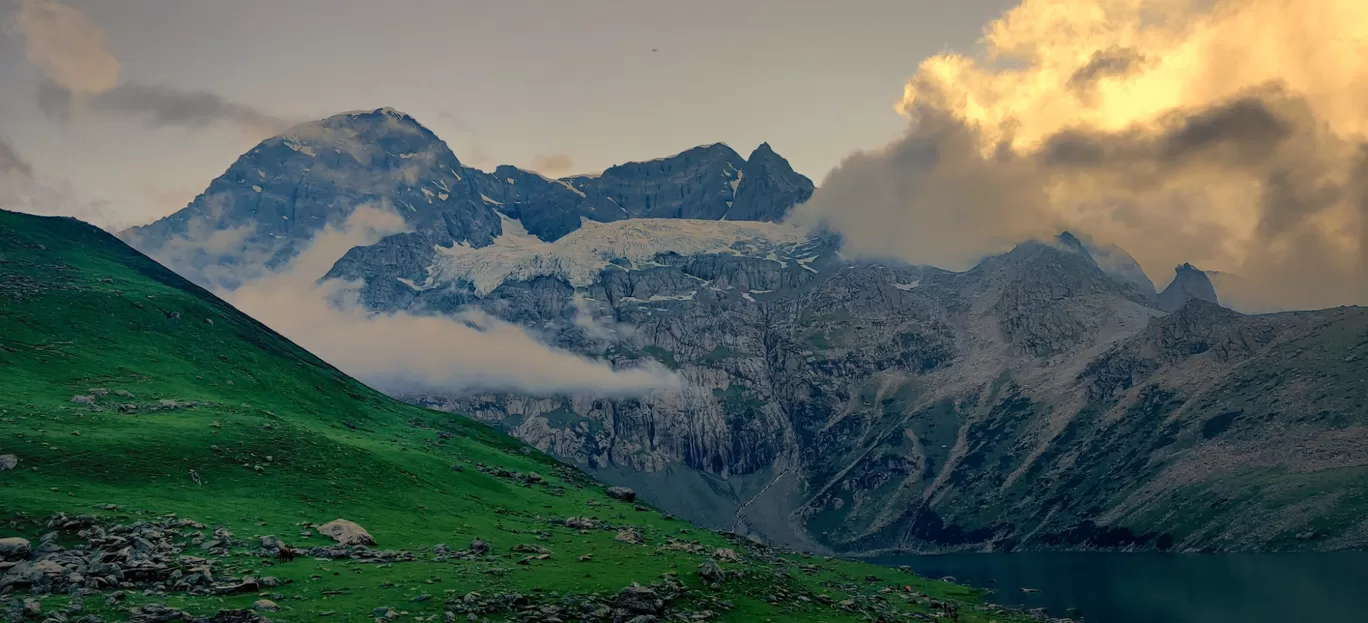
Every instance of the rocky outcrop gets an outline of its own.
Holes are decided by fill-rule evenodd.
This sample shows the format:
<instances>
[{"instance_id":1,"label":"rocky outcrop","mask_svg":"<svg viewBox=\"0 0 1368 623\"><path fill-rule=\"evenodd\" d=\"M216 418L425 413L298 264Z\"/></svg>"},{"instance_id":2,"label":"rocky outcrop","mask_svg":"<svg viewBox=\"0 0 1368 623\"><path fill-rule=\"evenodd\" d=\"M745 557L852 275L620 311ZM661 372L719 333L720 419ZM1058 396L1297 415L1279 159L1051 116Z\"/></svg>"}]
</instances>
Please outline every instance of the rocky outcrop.
<instances>
[{"instance_id":1,"label":"rocky outcrop","mask_svg":"<svg viewBox=\"0 0 1368 623\"><path fill-rule=\"evenodd\" d=\"M1191 300L1199 300L1219 305L1217 294L1210 280L1205 273L1192 265L1186 263L1176 267L1174 279L1159 295L1157 300L1159 308L1171 313L1179 310Z\"/></svg>"}]
</instances>

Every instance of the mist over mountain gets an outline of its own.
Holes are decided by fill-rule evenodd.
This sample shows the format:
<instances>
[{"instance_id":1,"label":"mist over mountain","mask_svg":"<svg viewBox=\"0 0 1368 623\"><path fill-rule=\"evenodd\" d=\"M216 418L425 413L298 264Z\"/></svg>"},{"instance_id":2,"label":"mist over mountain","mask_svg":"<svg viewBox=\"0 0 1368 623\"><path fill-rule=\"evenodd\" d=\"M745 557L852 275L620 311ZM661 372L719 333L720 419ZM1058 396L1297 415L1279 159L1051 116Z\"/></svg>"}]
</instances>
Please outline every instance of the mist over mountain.
<instances>
[{"instance_id":1,"label":"mist over mountain","mask_svg":"<svg viewBox=\"0 0 1368 623\"><path fill-rule=\"evenodd\" d=\"M1325 478L1357 479L1368 416L1355 380L1364 378L1362 341L1341 337L1368 331L1368 314L1357 308L1248 317L1223 307L1208 275L1185 263L1161 292L1126 250L1079 233L1056 232L1014 244L958 272L848 252L843 232L801 227L785 218L815 191L766 144L746 158L721 143L558 181L505 165L489 173L462 165L444 144L409 116L382 108L299 126L249 151L186 209L123 236L198 281L265 302L283 296L260 286L283 274L322 306L304 318L288 318L268 304L253 307L265 322L290 323L302 343L364 367L371 380L406 400L479 418L695 521L776 542L829 551L1096 548L1183 549L1330 549L1358 546L1366 533L1356 501L1313 485ZM496 358L502 334L536 346L522 357ZM337 347L369 335L393 336L352 350ZM327 331L337 310L350 314L343 330ZM319 232L355 232L348 247ZM549 370L532 364L555 360L569 367ZM470 359L432 356L466 352Z\"/></svg>"}]
</instances>

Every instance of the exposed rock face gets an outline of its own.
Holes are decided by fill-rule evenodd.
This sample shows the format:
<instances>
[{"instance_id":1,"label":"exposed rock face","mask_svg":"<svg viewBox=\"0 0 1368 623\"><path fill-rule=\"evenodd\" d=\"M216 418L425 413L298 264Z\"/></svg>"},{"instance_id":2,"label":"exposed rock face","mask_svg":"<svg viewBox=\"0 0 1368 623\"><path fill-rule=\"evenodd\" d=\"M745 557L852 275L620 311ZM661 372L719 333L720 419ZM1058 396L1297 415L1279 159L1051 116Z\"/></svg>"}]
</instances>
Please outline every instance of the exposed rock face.
<instances>
[{"instance_id":1,"label":"exposed rock face","mask_svg":"<svg viewBox=\"0 0 1368 623\"><path fill-rule=\"evenodd\" d=\"M711 145L662 160L613 167L600 176L551 180L506 166L490 174L454 165L376 195L425 200L405 219L413 231L350 250L321 278L360 283L359 298L370 310L453 315L470 306L535 330L554 346L629 368L651 359L677 370L688 387L629 400L586 396L412 394L407 400L480 418L689 520L791 545L848 552L1040 548L1230 549L1328 549L1368 545L1368 501L1342 492L1368 486L1368 406L1363 401L1368 368L1368 312L1355 308L1247 317L1220 307L1206 275L1186 265L1161 296L1126 251L1067 234L1050 241L1026 242L961 274L923 266L849 261L832 237L796 235L775 224L740 219L774 220L811 192L811 185L764 145L745 160L725 145ZM225 212L203 221L222 232L250 219ZM294 249L308 232L262 225ZM387 153L425 153L405 144Z\"/></svg>"},{"instance_id":2,"label":"exposed rock face","mask_svg":"<svg viewBox=\"0 0 1368 623\"><path fill-rule=\"evenodd\" d=\"M1176 267L1174 280L1158 295L1158 304L1159 308L1171 313L1178 310L1192 300L1199 300L1219 304L1216 292L1210 280L1204 272L1191 265L1186 263Z\"/></svg>"},{"instance_id":3,"label":"exposed rock face","mask_svg":"<svg viewBox=\"0 0 1368 623\"><path fill-rule=\"evenodd\" d=\"M472 303L547 332L560 347L605 356L622 367L650 358L676 368L691 384L685 391L629 400L511 396L409 396L417 402L473 415L619 484L630 485L655 504L696 521L795 545L844 551L1069 548L1332 548L1362 542L1363 528L1347 521L1313 541L1295 539L1323 515L1305 508L1359 508L1336 493L1306 490L1315 473L1353 474L1368 452L1346 441L1368 438L1368 408L1351 398L1356 382L1338 375L1319 382L1311 371L1333 361L1359 375L1368 372L1347 350L1355 341L1330 336L1368 332L1368 314L1356 309L1250 318L1198 299L1167 315L1136 278L1098 264L1088 246L1063 236L1052 243L1029 242L960 274L925 267L850 263L837 256L832 240L783 243L738 254L660 255L649 266L617 265L578 289L551 277L509 281ZM596 318L632 327L630 338L606 343L584 333L568 298L582 296ZM1260 487L1293 493L1298 503L1264 504L1252 493ZM1284 426L1296 431L1302 447L1326 448L1305 454L1280 442ZM1326 354L1292 363L1285 354L1298 348ZM1194 516L1208 494L1229 502ZM1291 395L1268 405L1253 398L1262 392ZM1291 374L1306 381L1287 385L1268 374ZM1255 466L1280 466L1276 476Z\"/></svg>"}]
</instances>

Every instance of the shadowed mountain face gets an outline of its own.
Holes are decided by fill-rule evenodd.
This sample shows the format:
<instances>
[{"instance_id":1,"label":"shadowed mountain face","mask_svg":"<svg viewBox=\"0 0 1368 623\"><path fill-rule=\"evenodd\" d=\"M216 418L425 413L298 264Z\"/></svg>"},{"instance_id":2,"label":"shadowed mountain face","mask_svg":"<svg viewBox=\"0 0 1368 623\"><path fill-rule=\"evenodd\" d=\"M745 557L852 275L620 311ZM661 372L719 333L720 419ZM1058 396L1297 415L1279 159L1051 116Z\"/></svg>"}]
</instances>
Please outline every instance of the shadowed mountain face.
<instances>
[{"instance_id":1,"label":"shadowed mountain face","mask_svg":"<svg viewBox=\"0 0 1368 623\"><path fill-rule=\"evenodd\" d=\"M1252 549L1332 549L1368 545L1368 449L1367 367L1368 313L1357 308L1247 317L1221 307L1206 275L1186 265L1161 295L1126 251L1066 233L1054 240L1026 242L961 274L929 267L854 261L838 253L839 241L770 223L811 193L811 185L763 144L748 160L720 144L661 160L613 167L600 176L550 180L506 166L489 175L460 167L440 195L424 180L406 198L434 192L433 219L399 210L412 230L348 252L321 278L351 281L370 310L452 315L471 306L535 330L554 346L628 367L653 359L679 371L688 387L637 399L430 392L405 399L477 417L608 480L633 485L667 509L699 522L790 544L847 552L1021 548ZM252 221L219 219L202 220L214 232ZM434 231L435 222L466 224Z\"/></svg>"},{"instance_id":2,"label":"shadowed mountain face","mask_svg":"<svg viewBox=\"0 0 1368 623\"><path fill-rule=\"evenodd\" d=\"M1199 300L1219 304L1217 294L1211 281L1205 273L1190 264L1185 263L1175 268L1175 276L1173 280L1158 296L1158 304L1161 309L1170 312L1176 311L1192 300Z\"/></svg>"}]
</instances>

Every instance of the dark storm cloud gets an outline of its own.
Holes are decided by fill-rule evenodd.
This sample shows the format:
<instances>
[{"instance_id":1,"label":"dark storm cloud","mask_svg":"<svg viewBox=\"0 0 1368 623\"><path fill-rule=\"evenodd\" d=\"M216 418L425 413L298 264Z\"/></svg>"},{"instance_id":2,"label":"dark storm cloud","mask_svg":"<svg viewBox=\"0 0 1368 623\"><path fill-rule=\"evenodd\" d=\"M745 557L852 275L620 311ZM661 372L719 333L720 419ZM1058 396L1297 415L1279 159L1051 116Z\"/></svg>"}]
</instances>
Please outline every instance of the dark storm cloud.
<instances>
[{"instance_id":1,"label":"dark storm cloud","mask_svg":"<svg viewBox=\"0 0 1368 623\"><path fill-rule=\"evenodd\" d=\"M1144 62L1145 58L1138 51L1131 48L1115 47L1107 50L1099 50L1094 53L1087 64L1075 71L1068 80L1068 85L1075 90L1084 91L1091 87L1099 80L1105 77L1125 75Z\"/></svg>"},{"instance_id":2,"label":"dark storm cloud","mask_svg":"<svg viewBox=\"0 0 1368 623\"><path fill-rule=\"evenodd\" d=\"M76 94L52 81L46 80L41 83L37 94L39 108L50 118L65 121L70 120L78 108L96 113L138 118L155 127L177 127L197 129L216 124L231 126L254 138L262 138L280 133L292 124L288 121L208 91L184 90L168 86L133 83L120 84L107 91L90 96L78 102Z\"/></svg>"}]
</instances>

